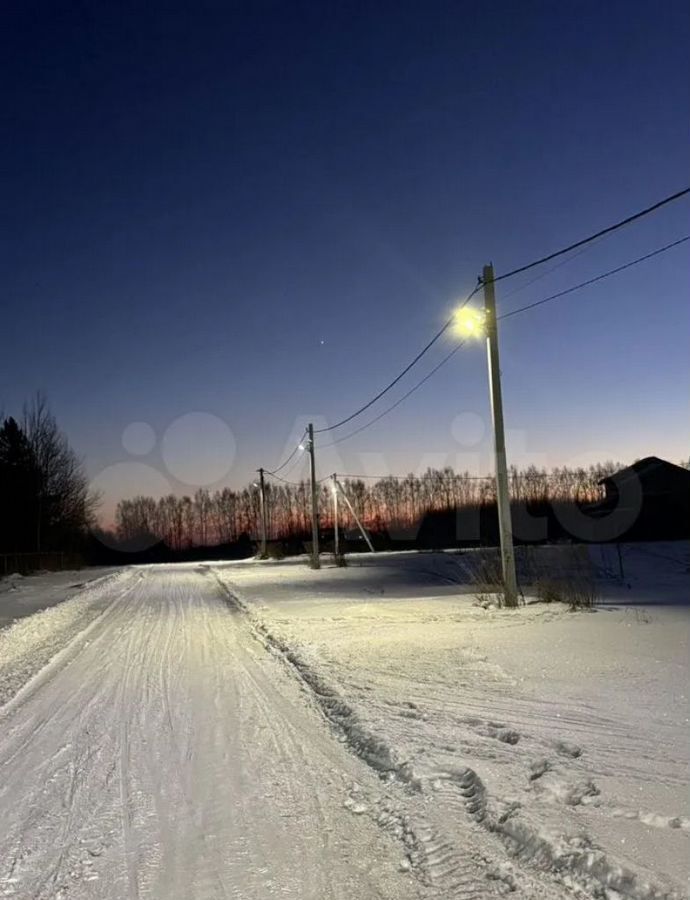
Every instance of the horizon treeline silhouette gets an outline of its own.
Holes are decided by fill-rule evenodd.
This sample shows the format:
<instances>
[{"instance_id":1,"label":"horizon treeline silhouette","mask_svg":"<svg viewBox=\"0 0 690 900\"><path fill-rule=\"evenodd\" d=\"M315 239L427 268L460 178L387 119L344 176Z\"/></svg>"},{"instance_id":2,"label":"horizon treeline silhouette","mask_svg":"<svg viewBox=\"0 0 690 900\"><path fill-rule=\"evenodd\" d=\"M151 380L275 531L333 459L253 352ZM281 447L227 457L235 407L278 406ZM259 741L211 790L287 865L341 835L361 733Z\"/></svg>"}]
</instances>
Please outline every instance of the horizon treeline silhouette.
<instances>
[{"instance_id":1,"label":"horizon treeline silhouette","mask_svg":"<svg viewBox=\"0 0 690 900\"><path fill-rule=\"evenodd\" d=\"M244 536L256 536L260 529L260 496L255 485L238 490L227 487L213 491L202 488L190 496L167 495L159 499L143 495L121 500L116 507L114 539L129 547L159 541L174 550L234 543ZM340 478L341 483L358 516L372 532L387 535L395 541L416 540L428 521L450 514L475 513L491 520L496 504L494 476L479 477L446 467L442 469L429 468L422 475L390 476L376 479ZM549 471L532 466L522 469L512 467L510 471L511 500L514 506L538 515L548 506L557 508L566 505L588 506L604 498L600 480L623 467L622 463L609 461L584 468L557 467ZM269 540L307 540L311 526L309 481L294 484L266 483L267 532ZM332 487L329 479L319 485L319 519L322 532L333 531ZM339 504L339 525L346 532L355 529L356 523L345 503ZM480 539L486 530L480 528L475 538Z\"/></svg>"},{"instance_id":2,"label":"horizon treeline silhouette","mask_svg":"<svg viewBox=\"0 0 690 900\"><path fill-rule=\"evenodd\" d=\"M103 557L100 547L135 553L155 545L165 546L178 555L193 548L233 546L242 555L249 555L260 530L260 494L256 485L214 490L200 488L191 496L168 495L158 498L143 495L121 500L116 507L114 531L96 525L97 495L91 491L81 460L74 453L42 395L38 394L24 407L20 418L0 415L0 554L43 554L54 551L81 554L85 562ZM340 482L356 514L378 540L378 547L438 547L498 541L495 478L447 468L429 468L422 474L365 478L341 476ZM573 513L590 512L605 499L601 481L623 467L623 463L608 461L586 467L510 468L510 490L516 541L587 539L588 523L578 535L567 524ZM285 543L296 553L311 536L310 483L305 480L296 483L266 482L267 538ZM327 542L334 529L332 479L323 479L318 488L319 520L322 535ZM672 521L641 533L637 536L658 539L685 536L685 528ZM356 537L356 520L344 502L339 503L339 524L345 537Z\"/></svg>"}]
</instances>

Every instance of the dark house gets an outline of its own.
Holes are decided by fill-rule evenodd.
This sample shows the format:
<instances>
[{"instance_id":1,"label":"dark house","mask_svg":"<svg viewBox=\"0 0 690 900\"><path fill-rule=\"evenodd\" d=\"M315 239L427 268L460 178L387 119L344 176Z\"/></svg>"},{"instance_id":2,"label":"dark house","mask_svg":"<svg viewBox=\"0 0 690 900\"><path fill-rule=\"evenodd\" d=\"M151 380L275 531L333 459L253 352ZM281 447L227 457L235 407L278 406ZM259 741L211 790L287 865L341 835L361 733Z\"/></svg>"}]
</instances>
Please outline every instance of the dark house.
<instances>
[{"instance_id":1,"label":"dark house","mask_svg":"<svg viewBox=\"0 0 690 900\"><path fill-rule=\"evenodd\" d=\"M600 481L605 493L603 500L589 508L588 512L602 522L605 518L618 522L622 533L610 537L631 540L670 540L690 537L690 470L653 456L644 458Z\"/></svg>"}]
</instances>

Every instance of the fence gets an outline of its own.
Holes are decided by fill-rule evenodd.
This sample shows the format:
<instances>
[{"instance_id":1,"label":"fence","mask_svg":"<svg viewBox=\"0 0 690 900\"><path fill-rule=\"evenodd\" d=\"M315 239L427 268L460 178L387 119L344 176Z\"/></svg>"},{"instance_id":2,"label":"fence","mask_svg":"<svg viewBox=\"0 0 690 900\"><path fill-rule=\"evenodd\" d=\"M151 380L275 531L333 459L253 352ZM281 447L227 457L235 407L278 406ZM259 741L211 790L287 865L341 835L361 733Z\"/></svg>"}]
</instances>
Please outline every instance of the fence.
<instances>
[{"instance_id":1,"label":"fence","mask_svg":"<svg viewBox=\"0 0 690 900\"><path fill-rule=\"evenodd\" d=\"M10 574L17 573L24 575L42 570L55 571L70 569L80 569L84 563L82 558L78 554L59 552L27 552L25 553L0 553L0 574L5 576Z\"/></svg>"}]
</instances>

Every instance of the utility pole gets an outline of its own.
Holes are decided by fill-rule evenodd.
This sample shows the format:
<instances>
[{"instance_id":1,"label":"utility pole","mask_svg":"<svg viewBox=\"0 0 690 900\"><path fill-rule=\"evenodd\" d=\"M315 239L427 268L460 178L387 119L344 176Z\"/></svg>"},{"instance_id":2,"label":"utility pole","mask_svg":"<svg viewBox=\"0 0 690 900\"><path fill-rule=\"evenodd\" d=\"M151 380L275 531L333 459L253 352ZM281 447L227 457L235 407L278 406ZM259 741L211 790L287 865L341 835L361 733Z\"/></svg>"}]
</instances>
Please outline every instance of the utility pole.
<instances>
[{"instance_id":1,"label":"utility pole","mask_svg":"<svg viewBox=\"0 0 690 900\"><path fill-rule=\"evenodd\" d=\"M309 422L308 429L308 448L310 456L311 503L312 521L312 558L311 562L312 568L316 569L320 568L319 551L319 532L318 509L318 501L316 477L314 434L313 424Z\"/></svg>"},{"instance_id":2,"label":"utility pole","mask_svg":"<svg viewBox=\"0 0 690 900\"><path fill-rule=\"evenodd\" d=\"M337 562L339 555L339 533L338 510L338 491L337 476L334 472L332 476L333 513L334 529L334 555Z\"/></svg>"},{"instance_id":3,"label":"utility pole","mask_svg":"<svg viewBox=\"0 0 690 900\"><path fill-rule=\"evenodd\" d=\"M488 363L492 416L493 423L496 467L497 501L505 604L508 607L518 607L517 583L513 542L504 427L495 300L493 267L490 263L483 268L484 297L486 318Z\"/></svg>"},{"instance_id":4,"label":"utility pole","mask_svg":"<svg viewBox=\"0 0 690 900\"><path fill-rule=\"evenodd\" d=\"M266 497L264 473L264 469L259 467L260 508L261 524L261 550L260 554L261 558L266 558L267 554L267 520Z\"/></svg>"},{"instance_id":5,"label":"utility pole","mask_svg":"<svg viewBox=\"0 0 690 900\"><path fill-rule=\"evenodd\" d=\"M340 484L335 475L334 477L334 481L337 488L341 491L346 504L352 515L357 525L371 552L374 554L375 550L368 533L356 513L345 491Z\"/></svg>"}]
</instances>

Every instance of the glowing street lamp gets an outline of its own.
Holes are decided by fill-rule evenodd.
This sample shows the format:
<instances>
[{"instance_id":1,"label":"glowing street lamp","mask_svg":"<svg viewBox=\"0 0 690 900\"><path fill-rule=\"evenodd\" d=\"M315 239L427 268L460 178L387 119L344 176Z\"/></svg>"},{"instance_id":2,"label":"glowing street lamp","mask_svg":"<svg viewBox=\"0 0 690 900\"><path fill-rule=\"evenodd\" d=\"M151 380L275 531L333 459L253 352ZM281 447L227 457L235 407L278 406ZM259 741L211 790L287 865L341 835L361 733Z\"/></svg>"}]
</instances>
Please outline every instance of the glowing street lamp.
<instances>
[{"instance_id":1,"label":"glowing street lamp","mask_svg":"<svg viewBox=\"0 0 690 900\"><path fill-rule=\"evenodd\" d=\"M452 332L462 339L460 347L465 341L484 338L487 344L489 379L496 463L496 494L505 603L509 607L516 607L518 603L517 583L514 552L505 440L496 315L494 283L495 279L492 265L486 265L480 280L484 288L484 310L468 307L458 309L453 317Z\"/></svg>"},{"instance_id":2,"label":"glowing street lamp","mask_svg":"<svg viewBox=\"0 0 690 900\"><path fill-rule=\"evenodd\" d=\"M476 338L477 339L486 337L487 332L486 325L486 316L484 310L467 307L461 309L455 314L452 327L455 334L466 339Z\"/></svg>"}]
</instances>

